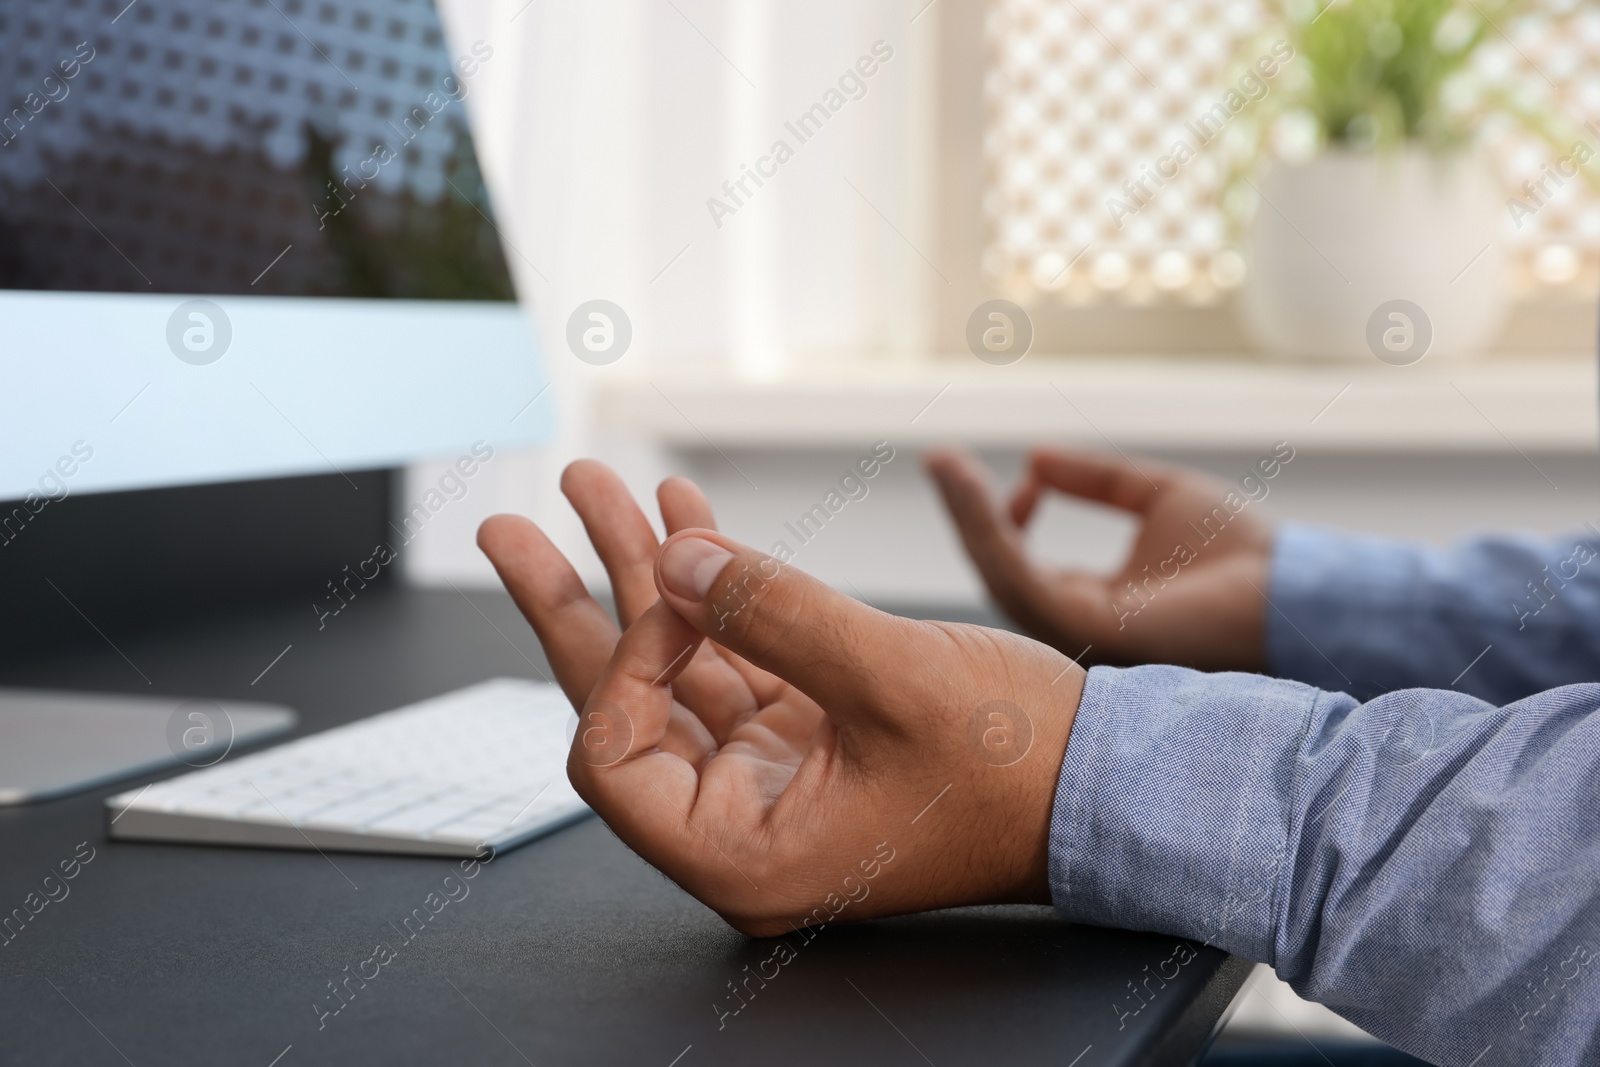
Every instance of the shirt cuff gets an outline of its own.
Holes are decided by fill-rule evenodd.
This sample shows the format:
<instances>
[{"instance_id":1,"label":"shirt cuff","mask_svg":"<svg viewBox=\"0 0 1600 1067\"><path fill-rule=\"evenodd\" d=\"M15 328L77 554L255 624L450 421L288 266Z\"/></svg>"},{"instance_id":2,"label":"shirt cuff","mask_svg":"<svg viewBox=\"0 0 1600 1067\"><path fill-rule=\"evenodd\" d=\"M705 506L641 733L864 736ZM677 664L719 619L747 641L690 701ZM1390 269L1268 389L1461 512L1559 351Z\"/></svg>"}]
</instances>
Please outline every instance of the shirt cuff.
<instances>
[{"instance_id":1,"label":"shirt cuff","mask_svg":"<svg viewBox=\"0 0 1600 1067\"><path fill-rule=\"evenodd\" d=\"M1096 667L1089 673L1059 777L1052 815L1049 870L1054 905L1069 921L1176 935L1214 945L1249 959L1273 963L1281 886L1291 865L1292 799L1300 753L1320 692L1300 684L1244 674L1206 674L1175 667L1147 666L1127 669Z\"/></svg>"}]
</instances>

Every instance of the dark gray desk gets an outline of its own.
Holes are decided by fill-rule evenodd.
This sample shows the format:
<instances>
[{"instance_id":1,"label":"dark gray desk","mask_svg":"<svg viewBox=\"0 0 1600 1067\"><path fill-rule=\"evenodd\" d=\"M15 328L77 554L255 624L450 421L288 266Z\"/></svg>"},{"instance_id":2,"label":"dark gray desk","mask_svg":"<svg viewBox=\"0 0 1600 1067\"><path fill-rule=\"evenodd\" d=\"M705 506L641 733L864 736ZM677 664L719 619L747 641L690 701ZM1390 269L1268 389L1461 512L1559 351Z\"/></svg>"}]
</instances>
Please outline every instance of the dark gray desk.
<instances>
[{"instance_id":1,"label":"dark gray desk","mask_svg":"<svg viewBox=\"0 0 1600 1067\"><path fill-rule=\"evenodd\" d=\"M100 801L127 784L60 801L0 811L0 914L8 914L85 840L97 851L61 901L47 905L0 954L0 1063L36 1065L335 1064L618 1064L689 1067L717 1064L1051 1064L1063 1067L1190 1062L1245 978L1248 965L1206 948L1119 1030L1117 1006L1130 1006L1129 985L1170 955L1174 939L1069 926L1042 908L969 909L824 929L721 1030L713 1005L726 1003L728 983L773 953L773 943L745 939L633 855L594 818L498 858L321 1031L313 1002L383 942L399 946L394 928L455 866L442 860L333 854L251 850L107 842ZM305 605L198 623L182 635L110 634L127 658L106 647L3 672L0 683L271 700L298 708L308 733L499 674L535 677L544 659L506 597L485 593L373 592L318 631ZM253 688L250 683L289 642L294 646Z\"/></svg>"}]
</instances>

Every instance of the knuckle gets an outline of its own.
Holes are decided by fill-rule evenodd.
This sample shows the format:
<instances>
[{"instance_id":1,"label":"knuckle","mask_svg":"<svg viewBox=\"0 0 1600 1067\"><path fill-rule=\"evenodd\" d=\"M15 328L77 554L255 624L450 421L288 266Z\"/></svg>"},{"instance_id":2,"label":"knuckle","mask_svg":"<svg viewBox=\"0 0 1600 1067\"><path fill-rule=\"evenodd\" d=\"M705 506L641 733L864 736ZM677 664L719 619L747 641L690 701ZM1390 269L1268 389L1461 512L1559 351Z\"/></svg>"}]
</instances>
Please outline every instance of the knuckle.
<instances>
[{"instance_id":1,"label":"knuckle","mask_svg":"<svg viewBox=\"0 0 1600 1067\"><path fill-rule=\"evenodd\" d=\"M652 537L648 539L628 538L611 548L612 565L622 572L630 573L642 571L647 574L652 571L659 548ZM650 598L654 599L654 591L652 587Z\"/></svg>"}]
</instances>

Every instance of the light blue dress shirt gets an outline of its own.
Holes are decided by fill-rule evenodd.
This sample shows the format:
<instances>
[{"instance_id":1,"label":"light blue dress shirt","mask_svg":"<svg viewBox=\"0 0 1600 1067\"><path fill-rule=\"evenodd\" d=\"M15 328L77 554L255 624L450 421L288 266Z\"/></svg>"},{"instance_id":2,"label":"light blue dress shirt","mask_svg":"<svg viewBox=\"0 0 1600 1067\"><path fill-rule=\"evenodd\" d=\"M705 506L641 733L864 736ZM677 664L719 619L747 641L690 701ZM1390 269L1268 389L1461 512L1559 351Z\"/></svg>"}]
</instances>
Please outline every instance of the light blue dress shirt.
<instances>
[{"instance_id":1,"label":"light blue dress shirt","mask_svg":"<svg viewBox=\"0 0 1600 1067\"><path fill-rule=\"evenodd\" d=\"M1478 1067L1600 1064L1600 683L1600 530L1563 539L1485 538L1445 551L1288 525L1276 542L1269 595L1268 652L1274 678L1156 666L1090 671L1058 783L1051 830L1050 873L1055 905L1070 920L1187 936L1271 965L1291 986L1407 1052L1438 1064Z\"/></svg>"}]
</instances>

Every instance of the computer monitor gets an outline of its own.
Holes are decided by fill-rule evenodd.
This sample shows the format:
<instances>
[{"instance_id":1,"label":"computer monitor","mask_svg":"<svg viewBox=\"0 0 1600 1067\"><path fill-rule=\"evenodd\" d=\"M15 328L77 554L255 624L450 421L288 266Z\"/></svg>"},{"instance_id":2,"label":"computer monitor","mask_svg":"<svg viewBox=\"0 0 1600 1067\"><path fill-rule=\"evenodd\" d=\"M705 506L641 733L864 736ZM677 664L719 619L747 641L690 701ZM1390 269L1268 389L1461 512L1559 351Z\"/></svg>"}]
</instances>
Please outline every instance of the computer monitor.
<instances>
[{"instance_id":1,"label":"computer monitor","mask_svg":"<svg viewBox=\"0 0 1600 1067\"><path fill-rule=\"evenodd\" d=\"M351 552L367 552L393 519L387 471L416 458L469 456L545 440L553 415L530 321L519 305L468 123L475 79L497 58L489 42L448 40L429 0L4 0L0 23L0 396L0 654L121 618L153 619L167 602L281 591Z\"/></svg>"}]
</instances>

